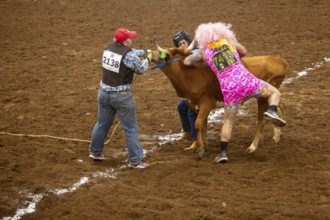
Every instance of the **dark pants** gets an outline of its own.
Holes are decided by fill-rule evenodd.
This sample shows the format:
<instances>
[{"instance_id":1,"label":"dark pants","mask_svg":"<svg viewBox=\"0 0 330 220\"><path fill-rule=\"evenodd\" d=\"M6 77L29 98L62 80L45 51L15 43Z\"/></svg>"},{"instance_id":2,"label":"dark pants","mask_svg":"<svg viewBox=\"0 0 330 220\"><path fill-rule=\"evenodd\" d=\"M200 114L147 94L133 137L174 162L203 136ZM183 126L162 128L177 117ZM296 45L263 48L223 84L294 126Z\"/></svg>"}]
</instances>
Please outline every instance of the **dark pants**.
<instances>
[{"instance_id":1,"label":"dark pants","mask_svg":"<svg viewBox=\"0 0 330 220\"><path fill-rule=\"evenodd\" d=\"M185 100L181 100L177 106L177 107L181 121L183 130L185 132L191 132L192 134L192 139L195 140L196 140L195 122L197 117L197 114L196 114L190 110L186 101Z\"/></svg>"}]
</instances>

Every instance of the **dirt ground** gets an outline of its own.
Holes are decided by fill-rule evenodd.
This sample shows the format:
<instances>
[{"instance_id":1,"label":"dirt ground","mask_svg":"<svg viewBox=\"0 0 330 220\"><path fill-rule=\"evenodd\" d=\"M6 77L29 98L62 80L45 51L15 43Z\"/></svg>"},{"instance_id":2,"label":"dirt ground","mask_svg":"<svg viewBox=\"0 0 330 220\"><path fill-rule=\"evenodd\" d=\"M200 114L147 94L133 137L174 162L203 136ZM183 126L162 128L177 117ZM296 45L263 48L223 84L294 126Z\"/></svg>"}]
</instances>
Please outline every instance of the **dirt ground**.
<instances>
[{"instance_id":1,"label":"dirt ground","mask_svg":"<svg viewBox=\"0 0 330 220\"><path fill-rule=\"evenodd\" d=\"M329 61L323 60L330 57L330 4L328 0L277 0L237 0L229 1L207 0L203 1L191 0L144 0L117 1L109 0L2 0L0 4L0 100L0 218L5 219L219 219L330 219L330 124L329 120L330 92ZM127 158L123 132L119 124L104 152L107 159L101 162L94 162L88 159L88 143L75 140L61 140L44 137L12 136L4 133L47 135L88 141L96 119L97 106L96 97L101 74L101 55L104 47L112 41L112 35L115 29L122 27L138 31L138 38L133 41L136 48L155 49L151 40L154 34L162 47L172 47L172 35L183 28L192 34L199 23L221 21L232 24L239 40L248 50L249 56L262 55L278 55L286 59L290 65L287 78L295 78L291 83L281 85L282 100L288 125L282 131L282 140L278 143L273 143L271 126L267 126L257 151L251 155L244 152L250 144L256 127L256 102L251 102L248 115L237 120L229 150L229 163L222 165L212 162L218 151L221 123L210 123L209 127L207 151L201 160L196 160L193 153L182 150L190 145L189 141L178 143L171 141L164 144L157 138L180 133L181 128L176 106L178 102L175 91L166 76L159 70L150 71L135 81L133 88L136 102L140 139L143 146L149 152L146 161L152 164L147 170L132 170L121 168ZM20 209L30 210L31 214L20 214ZM296 78L300 72L308 72L306 76Z\"/></svg>"}]
</instances>

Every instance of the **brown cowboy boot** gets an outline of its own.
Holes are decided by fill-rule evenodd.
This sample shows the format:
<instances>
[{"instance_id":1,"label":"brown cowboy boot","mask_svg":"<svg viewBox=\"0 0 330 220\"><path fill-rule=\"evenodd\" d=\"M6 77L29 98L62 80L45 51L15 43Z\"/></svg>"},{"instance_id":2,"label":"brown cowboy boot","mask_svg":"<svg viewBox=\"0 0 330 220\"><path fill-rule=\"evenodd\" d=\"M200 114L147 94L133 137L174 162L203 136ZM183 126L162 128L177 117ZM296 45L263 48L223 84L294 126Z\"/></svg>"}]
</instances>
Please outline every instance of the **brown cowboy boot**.
<instances>
[{"instance_id":1,"label":"brown cowboy boot","mask_svg":"<svg viewBox=\"0 0 330 220\"><path fill-rule=\"evenodd\" d=\"M176 138L176 141L181 141L191 138L191 132L184 132L180 137Z\"/></svg>"}]
</instances>

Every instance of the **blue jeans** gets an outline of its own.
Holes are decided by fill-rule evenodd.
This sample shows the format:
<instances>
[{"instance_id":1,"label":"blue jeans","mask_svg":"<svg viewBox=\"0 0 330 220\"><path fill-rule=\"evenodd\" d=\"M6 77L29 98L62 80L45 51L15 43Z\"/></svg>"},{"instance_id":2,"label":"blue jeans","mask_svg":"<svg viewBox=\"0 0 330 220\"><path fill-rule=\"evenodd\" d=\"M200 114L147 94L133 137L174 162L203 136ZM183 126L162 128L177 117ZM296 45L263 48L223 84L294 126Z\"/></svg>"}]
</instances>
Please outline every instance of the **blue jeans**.
<instances>
[{"instance_id":1,"label":"blue jeans","mask_svg":"<svg viewBox=\"0 0 330 220\"><path fill-rule=\"evenodd\" d=\"M181 121L183 130L185 132L191 132L192 134L192 139L195 140L196 140L195 122L197 117L197 114L196 114L190 110L186 101L185 100L181 100L177 106L177 107Z\"/></svg>"},{"instance_id":2,"label":"blue jeans","mask_svg":"<svg viewBox=\"0 0 330 220\"><path fill-rule=\"evenodd\" d=\"M92 132L91 143L89 151L93 154L98 155L102 154L106 137L111 126L114 120L116 113L125 132L126 142L128 151L128 155L129 161L135 164L139 162L143 159L143 150L139 142L138 137L138 128L136 120L135 102L131 91L124 92L108 92L99 87L98 96L98 114L97 121Z\"/></svg>"}]
</instances>

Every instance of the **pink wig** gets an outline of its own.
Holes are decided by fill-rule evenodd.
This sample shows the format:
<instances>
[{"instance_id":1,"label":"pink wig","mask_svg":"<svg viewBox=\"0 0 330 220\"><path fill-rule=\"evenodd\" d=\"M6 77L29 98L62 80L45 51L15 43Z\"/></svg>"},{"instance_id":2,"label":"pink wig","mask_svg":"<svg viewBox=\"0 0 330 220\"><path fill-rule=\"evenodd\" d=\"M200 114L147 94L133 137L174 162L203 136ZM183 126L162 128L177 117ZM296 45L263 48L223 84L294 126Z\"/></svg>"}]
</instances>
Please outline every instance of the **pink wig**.
<instances>
[{"instance_id":1,"label":"pink wig","mask_svg":"<svg viewBox=\"0 0 330 220\"><path fill-rule=\"evenodd\" d=\"M229 39L234 39L236 40L235 34L230 30L231 24L227 24L220 22L216 22L218 23L206 23L200 24L197 28L195 32L195 38L201 48L207 45L212 42L214 42L220 39L224 38L228 40Z\"/></svg>"}]
</instances>

